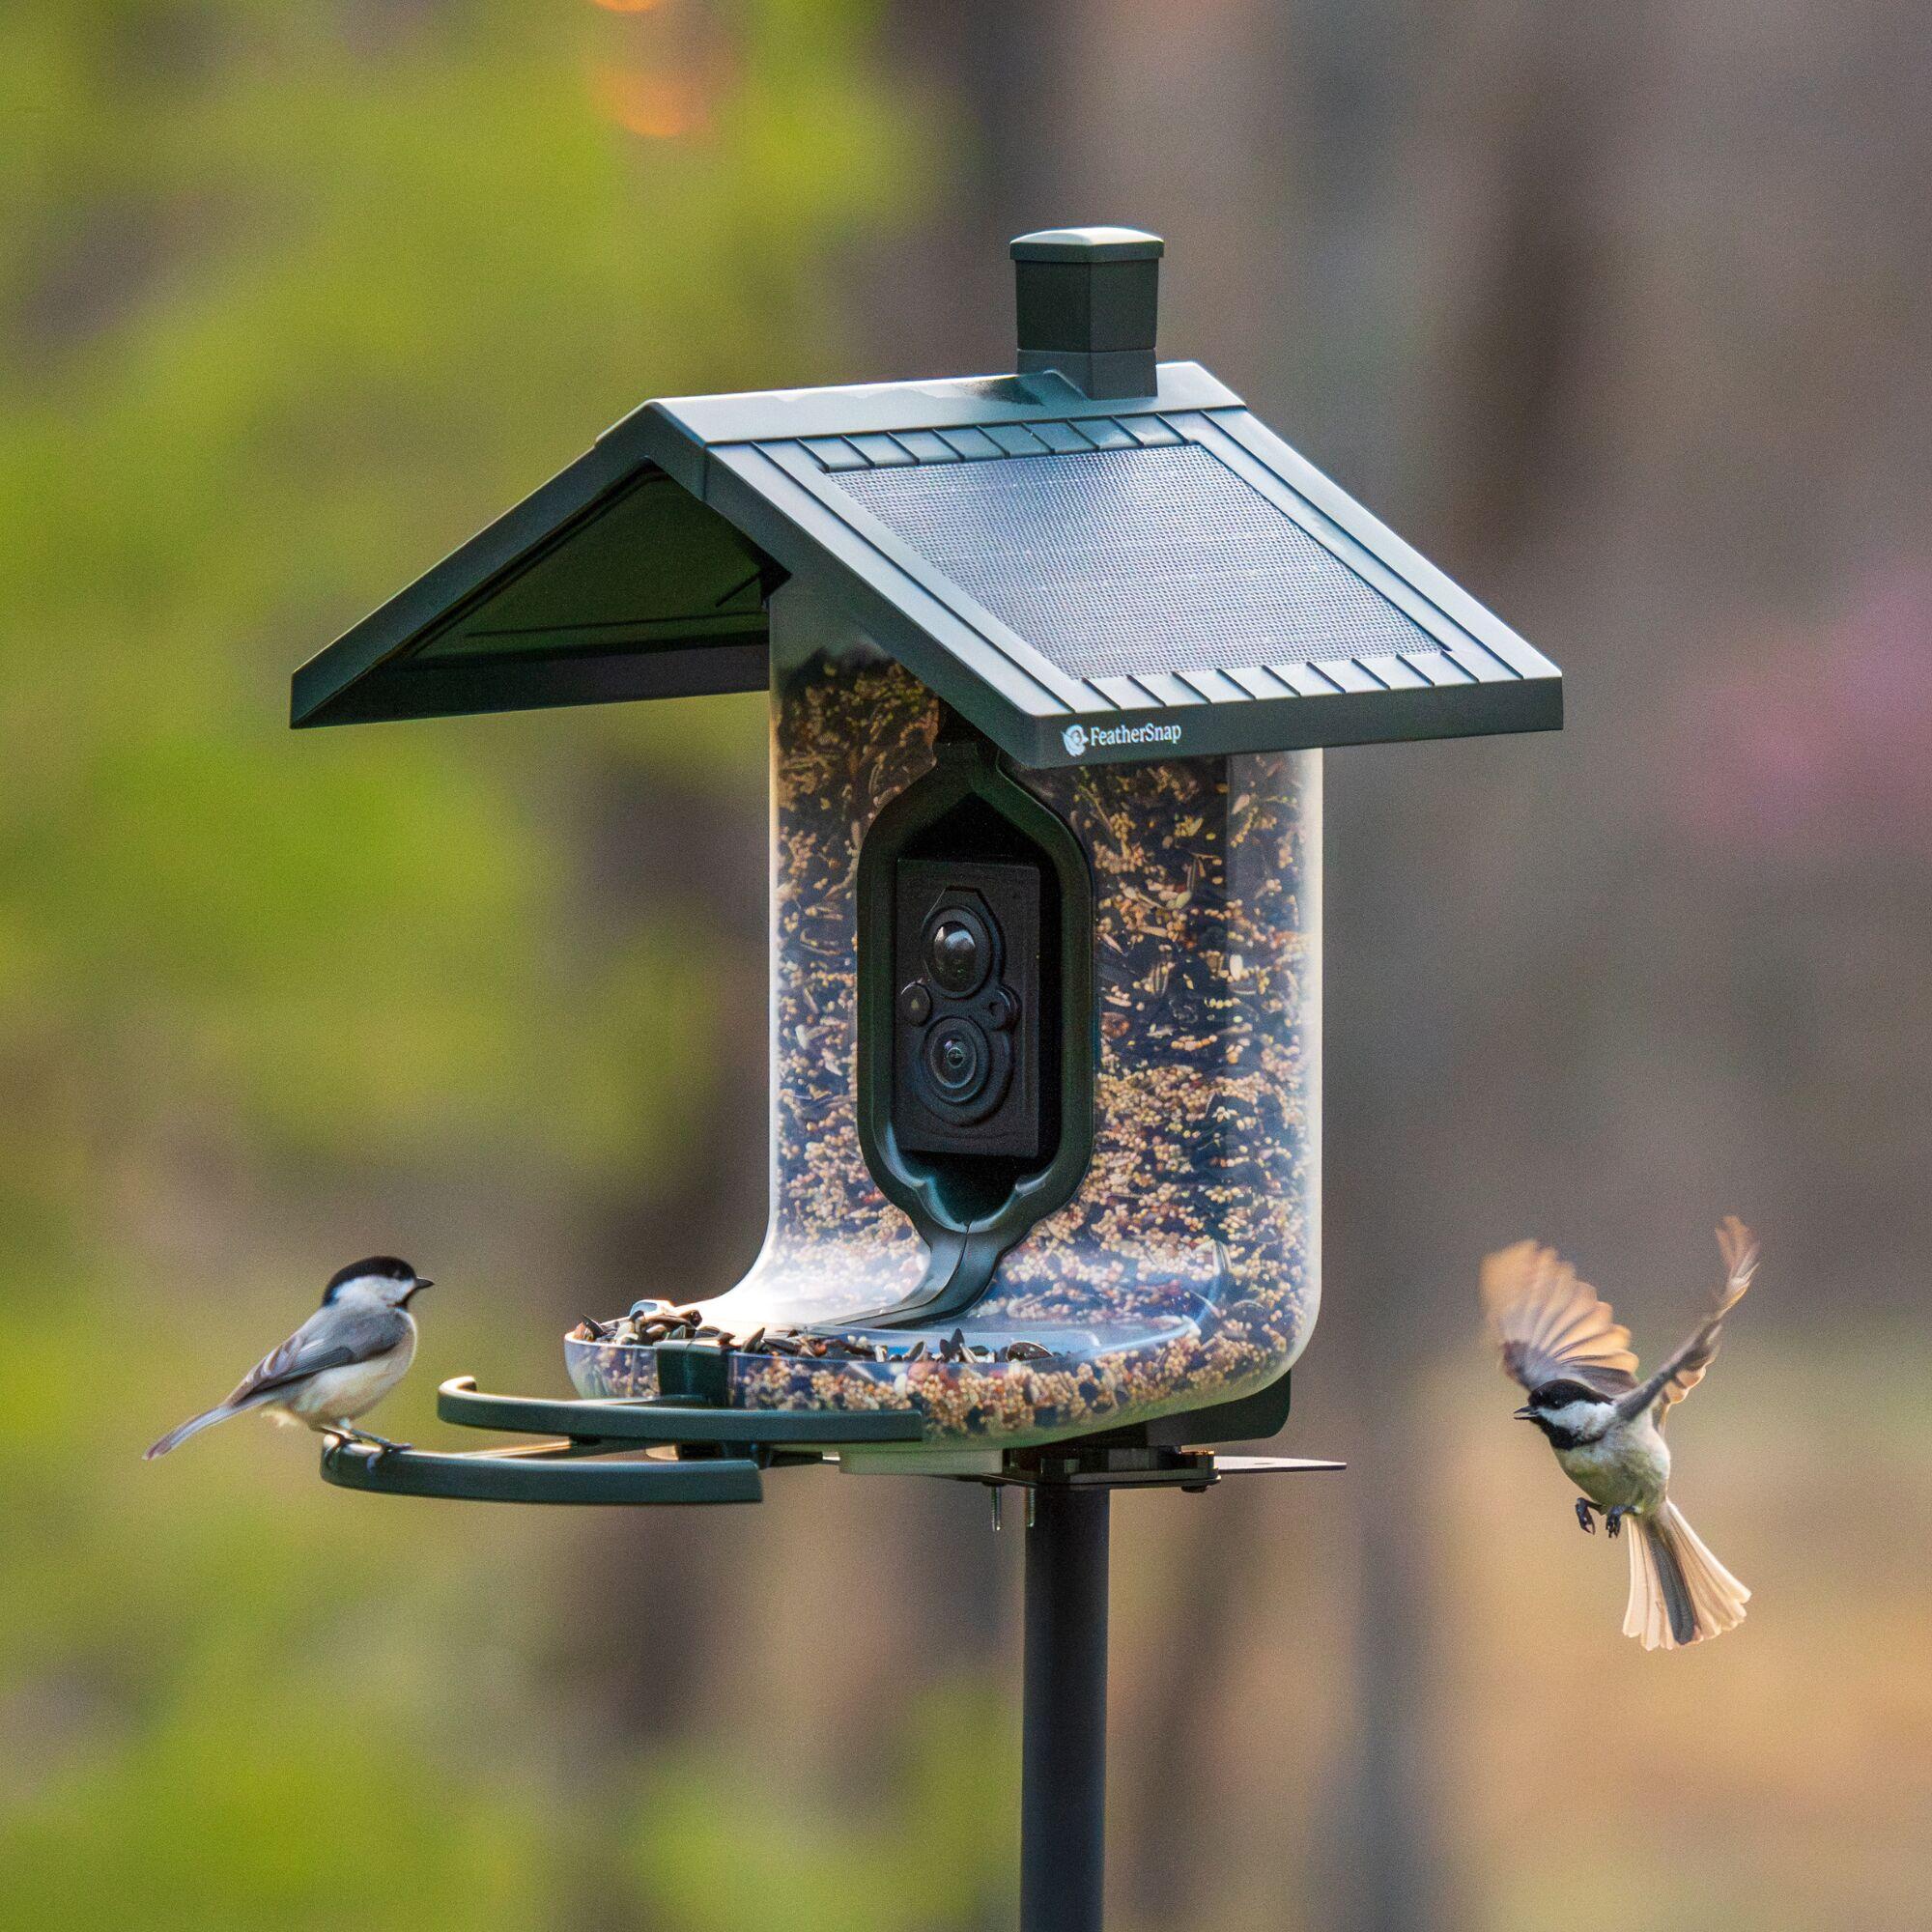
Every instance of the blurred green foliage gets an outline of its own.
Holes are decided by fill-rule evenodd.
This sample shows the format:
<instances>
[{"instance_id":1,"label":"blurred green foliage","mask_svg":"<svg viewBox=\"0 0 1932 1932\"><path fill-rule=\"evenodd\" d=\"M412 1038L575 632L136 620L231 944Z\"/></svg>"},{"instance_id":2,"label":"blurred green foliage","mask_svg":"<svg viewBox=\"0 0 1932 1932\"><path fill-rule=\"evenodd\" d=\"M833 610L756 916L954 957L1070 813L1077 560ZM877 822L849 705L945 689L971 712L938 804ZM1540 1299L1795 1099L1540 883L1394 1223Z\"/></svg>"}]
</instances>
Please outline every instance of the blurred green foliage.
<instances>
[{"instance_id":1,"label":"blurred green foliage","mask_svg":"<svg viewBox=\"0 0 1932 1932\"><path fill-rule=\"evenodd\" d=\"M0 12L0 1920L49 1927L497 1927L545 1924L575 1893L556 1879L590 1850L548 1758L539 1599L502 1581L550 1547L547 1523L384 1508L319 1490L308 1449L227 1433L191 1465L135 1461L187 1387L211 1400L298 1315L319 1269L304 1215L427 1176L535 1162L559 1191L673 1164L717 1052L713 941L683 905L599 926L577 801L625 773L754 796L762 752L756 700L290 738L283 725L292 666L560 465L642 396L812 375L832 355L838 242L900 213L924 168L918 127L867 63L867 0L760 0L626 9L503 0L38 0ZM663 1924L712 1924L658 1864L618 1882L660 1898ZM485 1296L438 1311L440 1346L479 1344L490 1315ZM479 1739L531 1739L523 1770L496 1764ZM530 1336L526 1368L555 1374L547 1338Z\"/></svg>"},{"instance_id":2,"label":"blurred green foliage","mask_svg":"<svg viewBox=\"0 0 1932 1932\"><path fill-rule=\"evenodd\" d=\"M633 1829L638 1888L659 1921L696 1932L733 1932L777 1920L773 1902L781 1900L786 1932L949 1932L1010 1919L1018 1854L1017 1806L1018 1738L1011 1706L985 1681L964 1679L917 1690L903 1708L904 1735L887 1804L857 1818L823 1795L747 1776L743 1763L701 1753L665 1760L645 1781Z\"/></svg>"},{"instance_id":3,"label":"blurred green foliage","mask_svg":"<svg viewBox=\"0 0 1932 1932\"><path fill-rule=\"evenodd\" d=\"M679 707L580 729L353 733L291 741L276 732L291 664L559 465L643 394L731 383L821 359L827 243L898 199L905 145L857 62L863 7L763 3L697 16L689 44L642 35L649 16L500 4L276 6L184 4L37 7L0 20L0 563L8 666L0 699L8 784L0 849L0 1039L62 1086L60 1041L116 1071L116 1136L139 1129L122 1108L208 1109L255 1146L266 1134L306 1153L353 1132L371 1153L384 1137L515 1125L507 1100L540 1072L588 1141L608 1145L634 1094L607 1091L609 1013L563 1012L544 993L570 872L557 865L558 764L611 747L712 772L721 749L754 781L723 707ZM612 122L610 97L652 85L682 104L688 134L651 140ZM43 1112L22 1154L39 1168L62 1156ZM605 1002L626 1001L634 975L617 957Z\"/></svg>"}]
</instances>

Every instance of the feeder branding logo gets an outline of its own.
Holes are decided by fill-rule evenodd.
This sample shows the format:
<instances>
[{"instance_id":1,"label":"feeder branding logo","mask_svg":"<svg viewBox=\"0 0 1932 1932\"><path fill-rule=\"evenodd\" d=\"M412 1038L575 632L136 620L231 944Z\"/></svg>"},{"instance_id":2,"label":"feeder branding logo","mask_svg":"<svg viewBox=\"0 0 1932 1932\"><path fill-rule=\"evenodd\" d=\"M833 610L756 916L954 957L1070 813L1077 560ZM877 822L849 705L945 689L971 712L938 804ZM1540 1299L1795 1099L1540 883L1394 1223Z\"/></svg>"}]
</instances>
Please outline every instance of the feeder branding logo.
<instances>
[{"instance_id":1,"label":"feeder branding logo","mask_svg":"<svg viewBox=\"0 0 1932 1932\"><path fill-rule=\"evenodd\" d=\"M1063 743L1069 756L1080 757L1090 749L1144 745L1178 745L1181 735L1180 725L1156 724L1113 726L1097 725L1091 729L1076 722L1062 732Z\"/></svg>"}]
</instances>

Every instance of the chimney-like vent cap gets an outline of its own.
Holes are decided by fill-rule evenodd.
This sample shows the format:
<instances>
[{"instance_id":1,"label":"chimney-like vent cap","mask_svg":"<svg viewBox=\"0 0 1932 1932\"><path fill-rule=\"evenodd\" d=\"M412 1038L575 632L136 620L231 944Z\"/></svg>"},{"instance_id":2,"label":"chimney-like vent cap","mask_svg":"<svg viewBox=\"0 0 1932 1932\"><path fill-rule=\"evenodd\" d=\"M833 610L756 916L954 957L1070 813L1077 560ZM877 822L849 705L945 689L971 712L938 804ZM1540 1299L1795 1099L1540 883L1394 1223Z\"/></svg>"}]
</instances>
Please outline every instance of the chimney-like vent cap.
<instances>
[{"instance_id":1,"label":"chimney-like vent cap","mask_svg":"<svg viewBox=\"0 0 1932 1932\"><path fill-rule=\"evenodd\" d=\"M1053 369L1091 398L1147 397L1156 391L1155 355L1159 261L1165 247L1159 237L1128 227L1088 227L1037 231L1016 238L1009 245L1016 267L1018 371L1023 374Z\"/></svg>"},{"instance_id":2,"label":"chimney-like vent cap","mask_svg":"<svg viewBox=\"0 0 1932 1932\"><path fill-rule=\"evenodd\" d=\"M1157 260L1164 254L1164 242L1159 236L1126 227L1093 226L1041 230L1015 238L1010 244L1011 257L1017 262L1085 263Z\"/></svg>"}]
</instances>

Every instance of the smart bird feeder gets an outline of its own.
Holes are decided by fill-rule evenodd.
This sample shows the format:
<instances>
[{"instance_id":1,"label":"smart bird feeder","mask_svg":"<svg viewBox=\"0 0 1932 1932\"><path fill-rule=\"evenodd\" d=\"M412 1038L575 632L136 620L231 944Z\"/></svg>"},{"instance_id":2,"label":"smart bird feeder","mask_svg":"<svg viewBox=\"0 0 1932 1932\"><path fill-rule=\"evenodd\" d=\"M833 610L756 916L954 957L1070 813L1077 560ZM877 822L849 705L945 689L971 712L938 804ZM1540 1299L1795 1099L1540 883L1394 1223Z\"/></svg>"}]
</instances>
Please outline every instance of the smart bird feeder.
<instances>
[{"instance_id":1,"label":"smart bird feeder","mask_svg":"<svg viewBox=\"0 0 1932 1932\"><path fill-rule=\"evenodd\" d=\"M767 1468L823 1459L1030 1490L1028 1924L1097 1924L1098 1750L1094 1643L1104 1671L1105 1492L1127 1483L1204 1488L1231 1469L1311 1465L1216 1457L1210 1445L1274 1435L1319 1306L1321 747L1558 726L1559 671L1293 452L1200 365L1154 361L1159 239L1097 227L1017 240L1018 366L1007 376L653 401L623 418L584 455L298 671L293 723L304 726L771 689L771 1222L751 1274L715 1293L666 1283L625 1317L581 1327L565 1343L577 1401L533 1402L445 1386L448 1419L557 1436L553 1447L465 1458L331 1451L326 1472L359 1488L537 1501L755 1500Z\"/></svg>"}]
</instances>

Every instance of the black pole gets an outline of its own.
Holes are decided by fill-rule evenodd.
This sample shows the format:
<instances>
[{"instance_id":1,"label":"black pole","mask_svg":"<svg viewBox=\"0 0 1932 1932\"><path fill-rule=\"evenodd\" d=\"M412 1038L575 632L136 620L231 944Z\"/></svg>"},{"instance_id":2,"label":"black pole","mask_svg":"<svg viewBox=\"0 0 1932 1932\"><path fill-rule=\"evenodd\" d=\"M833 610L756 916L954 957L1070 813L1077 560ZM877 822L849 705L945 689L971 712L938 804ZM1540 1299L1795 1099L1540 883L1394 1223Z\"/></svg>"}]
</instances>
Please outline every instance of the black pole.
<instances>
[{"instance_id":1,"label":"black pole","mask_svg":"<svg viewBox=\"0 0 1932 1932\"><path fill-rule=\"evenodd\" d=\"M1103 1906L1105 1743L1108 1600L1109 1493L1105 1488L1078 1489L1046 1485L1029 1492L1033 1510L1026 1538L1020 1932L1101 1932Z\"/></svg>"}]
</instances>

